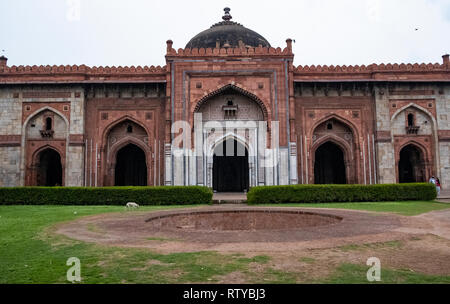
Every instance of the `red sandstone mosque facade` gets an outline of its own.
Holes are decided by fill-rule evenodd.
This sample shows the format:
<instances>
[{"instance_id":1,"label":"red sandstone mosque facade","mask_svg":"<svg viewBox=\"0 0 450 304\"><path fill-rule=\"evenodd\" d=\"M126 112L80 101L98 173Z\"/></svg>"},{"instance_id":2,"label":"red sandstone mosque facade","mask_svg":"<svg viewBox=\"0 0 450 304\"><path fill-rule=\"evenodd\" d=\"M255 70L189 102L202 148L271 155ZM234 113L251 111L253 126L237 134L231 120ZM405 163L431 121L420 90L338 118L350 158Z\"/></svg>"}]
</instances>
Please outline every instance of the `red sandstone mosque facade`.
<instances>
[{"instance_id":1,"label":"red sandstone mosque facade","mask_svg":"<svg viewBox=\"0 0 450 304\"><path fill-rule=\"evenodd\" d=\"M292 40L288 39L284 48L273 47L261 35L234 22L227 8L222 21L192 38L184 49L175 49L171 40L167 41L165 67L146 67L28 66L8 66L6 57L0 57L0 186L41 185L45 186L184 185L206 185L217 191L244 191L259 185L346 183L372 184L427 181L431 175L439 176L444 187L450 186L450 55L444 55L442 64L385 64L364 66L293 66Z\"/></svg>"}]
</instances>

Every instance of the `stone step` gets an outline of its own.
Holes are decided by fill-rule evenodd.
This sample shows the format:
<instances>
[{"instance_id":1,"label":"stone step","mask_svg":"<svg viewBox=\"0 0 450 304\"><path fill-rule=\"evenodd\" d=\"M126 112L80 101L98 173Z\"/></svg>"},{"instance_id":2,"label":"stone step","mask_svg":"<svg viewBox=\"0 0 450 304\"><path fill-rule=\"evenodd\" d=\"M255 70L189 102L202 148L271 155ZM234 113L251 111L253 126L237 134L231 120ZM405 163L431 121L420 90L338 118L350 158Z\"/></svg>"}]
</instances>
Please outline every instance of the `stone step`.
<instances>
[{"instance_id":1,"label":"stone step","mask_svg":"<svg viewBox=\"0 0 450 304\"><path fill-rule=\"evenodd\" d=\"M221 204L219 205L228 204L242 204L246 202L247 198L247 197L246 193L214 193L213 198L213 204Z\"/></svg>"},{"instance_id":2,"label":"stone step","mask_svg":"<svg viewBox=\"0 0 450 304\"><path fill-rule=\"evenodd\" d=\"M213 199L213 204L221 204L219 205L228 204L242 204L246 202L246 200L242 200L236 199L235 200L231 199L224 199L218 200L220 199L215 199L214 201Z\"/></svg>"}]
</instances>

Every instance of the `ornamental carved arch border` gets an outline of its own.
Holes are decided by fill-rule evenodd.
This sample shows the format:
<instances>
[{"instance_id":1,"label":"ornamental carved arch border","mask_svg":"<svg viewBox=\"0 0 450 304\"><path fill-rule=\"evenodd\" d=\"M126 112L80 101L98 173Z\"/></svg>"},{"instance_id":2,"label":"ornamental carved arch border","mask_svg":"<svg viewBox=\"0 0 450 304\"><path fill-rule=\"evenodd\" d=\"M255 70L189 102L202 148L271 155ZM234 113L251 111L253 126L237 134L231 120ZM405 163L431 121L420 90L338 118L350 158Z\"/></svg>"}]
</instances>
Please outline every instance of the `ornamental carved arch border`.
<instances>
[{"instance_id":1,"label":"ornamental carved arch border","mask_svg":"<svg viewBox=\"0 0 450 304\"><path fill-rule=\"evenodd\" d=\"M433 148L430 142L431 136L424 136L416 139L412 139L407 137L396 137L394 148L395 152L395 164L396 182L399 183L400 181L399 171L400 155L402 150L407 146L411 145L418 149L421 154L421 160L425 174L424 178L426 182L432 174L435 169L432 154ZM427 145L428 142L431 145Z\"/></svg>"},{"instance_id":2,"label":"ornamental carved arch border","mask_svg":"<svg viewBox=\"0 0 450 304\"><path fill-rule=\"evenodd\" d=\"M45 147L49 147L55 150L61 156L62 174L62 184L65 185L68 177L66 162L66 156L68 153L68 147L70 132L70 123L67 117L63 113L52 107L47 105L41 107L27 116L22 125L22 139L21 146L22 148L21 165L25 170L22 171L21 179L24 185L28 186L32 186L36 185L36 177L35 158L37 151L41 151ZM65 126L66 138L44 140L28 138L27 133L27 127L31 121L45 111L50 111L53 115L58 116L64 121ZM58 148L59 145L62 148Z\"/></svg>"},{"instance_id":3,"label":"ornamental carved arch border","mask_svg":"<svg viewBox=\"0 0 450 304\"><path fill-rule=\"evenodd\" d=\"M323 144L330 141L337 145L343 150L347 183L352 184L362 183L364 179L361 167L360 144L360 132L358 128L354 123L339 115L333 113L326 115L317 121L308 131L308 138L310 138L308 152L309 150L308 169L309 183L314 183L314 176L315 154L316 150ZM352 133L352 146L342 138L338 136L331 134L326 135L320 138L315 143L312 139L317 127L331 119L334 119L349 128Z\"/></svg>"},{"instance_id":4,"label":"ornamental carved arch border","mask_svg":"<svg viewBox=\"0 0 450 304\"><path fill-rule=\"evenodd\" d=\"M271 116L270 108L256 95L244 89L237 85L233 84L229 84L208 93L196 102L195 101L194 113L199 112L200 108L207 102L212 98L228 90L233 90L238 93L248 97L259 105L262 111L264 119L270 126Z\"/></svg>"},{"instance_id":5,"label":"ornamental carved arch border","mask_svg":"<svg viewBox=\"0 0 450 304\"><path fill-rule=\"evenodd\" d=\"M334 119L347 126L352 132L354 142L357 147L359 143L359 135L358 128L354 123L347 119L342 117L342 116L335 114L328 114L319 120L310 128L309 133L309 137L312 138L316 129L322 124L329 120Z\"/></svg>"},{"instance_id":6,"label":"ornamental carved arch border","mask_svg":"<svg viewBox=\"0 0 450 304\"><path fill-rule=\"evenodd\" d=\"M61 175L62 182L61 186L65 186L66 156L65 150L62 150L57 147L57 145L51 144L44 144L32 152L30 159L30 163L27 167L27 172L26 185L31 186L37 186L37 173L40 162L39 158L42 152L50 149L56 152L60 157L61 165L62 173L61 171L62 177Z\"/></svg>"},{"instance_id":7,"label":"ornamental carved arch border","mask_svg":"<svg viewBox=\"0 0 450 304\"><path fill-rule=\"evenodd\" d=\"M144 129L147 135L147 137L151 137L151 132L144 123L135 118L130 115L125 115L108 124L103 130L101 138L102 138L102 148L105 152L107 148L108 138L110 131L116 126L125 121L129 120L134 123L136 123L136 124Z\"/></svg>"},{"instance_id":8,"label":"ornamental carved arch border","mask_svg":"<svg viewBox=\"0 0 450 304\"><path fill-rule=\"evenodd\" d=\"M440 176L440 171L439 164L440 154L438 142L438 130L437 121L434 115L426 109L419 105L413 102L412 102L398 109L391 117L391 125L399 114L410 109L415 109L421 112L431 120L432 124L432 135L393 135L393 139L395 155L395 163L396 181L399 182L399 177L398 166L400 159L400 152L407 144L412 144L419 148L424 155L425 179L426 179L433 174Z\"/></svg>"},{"instance_id":9,"label":"ornamental carved arch border","mask_svg":"<svg viewBox=\"0 0 450 304\"><path fill-rule=\"evenodd\" d=\"M338 146L342 150L344 157L344 164L346 171L346 179L348 184L352 184L357 183L356 172L356 158L353 151L354 149L343 139L337 136L329 134L323 137L318 140L312 144L310 157L311 161L311 178L313 182L315 179L314 173L315 163L315 156L317 149L321 147L324 143L330 142Z\"/></svg>"},{"instance_id":10,"label":"ornamental carved arch border","mask_svg":"<svg viewBox=\"0 0 450 304\"><path fill-rule=\"evenodd\" d=\"M145 125L137 119L129 115L125 115L107 125L102 132L102 141L101 150L102 160L101 173L103 184L103 186L114 186L115 182L115 169L117 152L122 148L129 144L135 145L141 149L145 155L147 170L147 185L151 185L153 182L153 175L151 174L153 166L152 151L151 146L147 143L133 136L126 136L120 139L109 147L108 144L109 133L117 126L123 122L130 121L142 128L146 133L147 138L149 143L150 139L151 133Z\"/></svg>"},{"instance_id":11,"label":"ornamental carved arch border","mask_svg":"<svg viewBox=\"0 0 450 304\"><path fill-rule=\"evenodd\" d=\"M117 153L123 148L130 144L134 145L141 149L144 153L145 157L147 173L147 185L151 185L152 181L151 180L152 176L151 172L153 167L152 162L152 152L151 148L143 142L132 136L128 136L121 139L110 147L107 158L107 173L104 178L105 185L114 186L115 182L115 170L117 159Z\"/></svg>"}]
</instances>

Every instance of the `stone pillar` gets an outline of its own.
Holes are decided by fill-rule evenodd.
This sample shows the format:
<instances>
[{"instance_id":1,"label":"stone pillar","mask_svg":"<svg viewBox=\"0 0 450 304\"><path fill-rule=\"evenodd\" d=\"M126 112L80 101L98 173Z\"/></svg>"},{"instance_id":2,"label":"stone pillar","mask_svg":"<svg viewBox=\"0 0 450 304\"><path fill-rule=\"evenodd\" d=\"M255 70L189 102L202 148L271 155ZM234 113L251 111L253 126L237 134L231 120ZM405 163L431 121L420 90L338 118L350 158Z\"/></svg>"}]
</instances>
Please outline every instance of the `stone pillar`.
<instances>
[{"instance_id":1,"label":"stone pillar","mask_svg":"<svg viewBox=\"0 0 450 304\"><path fill-rule=\"evenodd\" d=\"M172 184L172 157L171 144L167 144L167 143L164 145L165 149L164 148L165 155L165 185L167 186L171 186Z\"/></svg>"},{"instance_id":2,"label":"stone pillar","mask_svg":"<svg viewBox=\"0 0 450 304\"><path fill-rule=\"evenodd\" d=\"M196 184L200 186L204 186L204 176L203 159L204 155L203 154L204 150L203 133L203 125L202 118L201 114L195 113L194 116L194 148L196 163L194 168L192 169L196 171Z\"/></svg>"},{"instance_id":3,"label":"stone pillar","mask_svg":"<svg viewBox=\"0 0 450 304\"><path fill-rule=\"evenodd\" d=\"M279 157L280 161L279 166L280 167L279 172L280 175L278 181L279 181L279 185L288 185L289 183L290 176L289 175L289 162L288 158L290 157L288 147L281 147L279 150Z\"/></svg>"},{"instance_id":4,"label":"stone pillar","mask_svg":"<svg viewBox=\"0 0 450 304\"><path fill-rule=\"evenodd\" d=\"M258 126L257 141L257 148L256 155L258 158L258 169L257 167L258 173L258 178L257 185L260 186L264 186L266 181L265 180L265 170L264 166L265 158L265 152L267 144L267 138L266 140L267 130L267 122L260 122Z\"/></svg>"},{"instance_id":5,"label":"stone pillar","mask_svg":"<svg viewBox=\"0 0 450 304\"><path fill-rule=\"evenodd\" d=\"M290 145L290 184L298 184L298 180L297 163L297 143L295 142L291 142Z\"/></svg>"}]
</instances>

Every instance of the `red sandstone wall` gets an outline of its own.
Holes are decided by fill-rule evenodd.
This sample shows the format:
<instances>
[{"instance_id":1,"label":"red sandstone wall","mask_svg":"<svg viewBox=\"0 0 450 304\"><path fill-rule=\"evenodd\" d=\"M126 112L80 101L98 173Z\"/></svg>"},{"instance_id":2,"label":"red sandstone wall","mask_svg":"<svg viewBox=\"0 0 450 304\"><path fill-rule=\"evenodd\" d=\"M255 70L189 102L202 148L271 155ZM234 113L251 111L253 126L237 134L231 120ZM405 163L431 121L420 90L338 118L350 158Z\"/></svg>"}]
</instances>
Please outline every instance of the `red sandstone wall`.
<instances>
[{"instance_id":1,"label":"red sandstone wall","mask_svg":"<svg viewBox=\"0 0 450 304\"><path fill-rule=\"evenodd\" d=\"M348 183L369 183L371 177L374 178L374 173L369 171L369 165L373 168L374 164L373 159L373 148L372 142L368 146L368 140L372 141L372 136L374 133L374 104L371 96L297 96L295 99L295 109L296 121L295 128L297 139L297 149L298 161L299 183L314 183L314 155L315 151L318 147L315 143L313 136L314 131L318 125L330 119L335 119L346 125L352 130L353 136L353 144L348 150L344 152L351 156L351 161L352 171L349 176ZM365 155L365 165L364 160L363 151ZM369 148L371 157L369 158Z\"/></svg>"},{"instance_id":2,"label":"red sandstone wall","mask_svg":"<svg viewBox=\"0 0 450 304\"><path fill-rule=\"evenodd\" d=\"M97 182L98 186L109 186L114 185L114 180L111 176L111 169L113 168L114 156L108 155L107 139L109 130L113 128L116 124L128 119L143 127L147 132L148 136L148 140L146 152L148 185L156 185L163 184L164 160L164 107L165 97L108 98L102 97L93 97L86 100L86 138L88 142L88 171L87 183L95 179L95 152L93 157L90 156L91 147L94 152L96 143L98 148L97 175Z\"/></svg>"}]
</instances>

